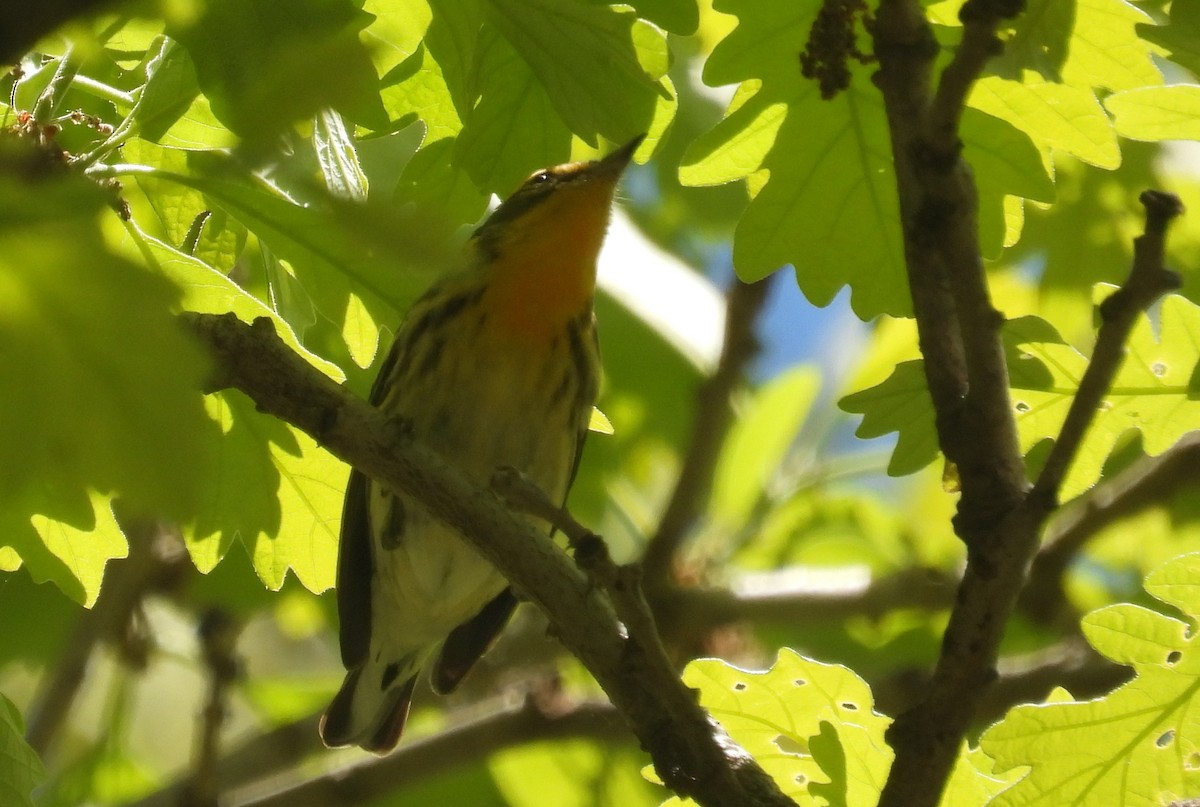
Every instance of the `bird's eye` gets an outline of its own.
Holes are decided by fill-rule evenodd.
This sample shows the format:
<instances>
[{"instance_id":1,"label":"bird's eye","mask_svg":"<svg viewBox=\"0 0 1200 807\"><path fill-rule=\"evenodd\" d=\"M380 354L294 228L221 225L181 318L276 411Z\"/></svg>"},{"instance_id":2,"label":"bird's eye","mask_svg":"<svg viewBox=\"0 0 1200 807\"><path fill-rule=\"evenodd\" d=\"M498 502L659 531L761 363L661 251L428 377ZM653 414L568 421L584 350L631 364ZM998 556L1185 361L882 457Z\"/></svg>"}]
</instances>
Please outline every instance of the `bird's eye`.
<instances>
[{"instance_id":1,"label":"bird's eye","mask_svg":"<svg viewBox=\"0 0 1200 807\"><path fill-rule=\"evenodd\" d=\"M528 184L535 185L547 183L552 177L548 171L543 170L535 173L528 179Z\"/></svg>"}]
</instances>

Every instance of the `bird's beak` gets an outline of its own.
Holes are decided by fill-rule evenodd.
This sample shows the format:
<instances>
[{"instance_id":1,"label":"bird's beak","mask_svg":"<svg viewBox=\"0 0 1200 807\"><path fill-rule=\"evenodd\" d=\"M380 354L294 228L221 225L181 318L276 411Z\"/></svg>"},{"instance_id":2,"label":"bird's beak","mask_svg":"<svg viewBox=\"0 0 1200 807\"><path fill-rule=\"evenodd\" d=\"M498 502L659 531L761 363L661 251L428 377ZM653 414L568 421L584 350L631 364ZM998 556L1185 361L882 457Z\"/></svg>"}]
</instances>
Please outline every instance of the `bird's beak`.
<instances>
[{"instance_id":1,"label":"bird's beak","mask_svg":"<svg viewBox=\"0 0 1200 807\"><path fill-rule=\"evenodd\" d=\"M608 173L621 174L630 162L635 152L646 136L642 134L637 136L620 148L598 161L598 166Z\"/></svg>"}]
</instances>

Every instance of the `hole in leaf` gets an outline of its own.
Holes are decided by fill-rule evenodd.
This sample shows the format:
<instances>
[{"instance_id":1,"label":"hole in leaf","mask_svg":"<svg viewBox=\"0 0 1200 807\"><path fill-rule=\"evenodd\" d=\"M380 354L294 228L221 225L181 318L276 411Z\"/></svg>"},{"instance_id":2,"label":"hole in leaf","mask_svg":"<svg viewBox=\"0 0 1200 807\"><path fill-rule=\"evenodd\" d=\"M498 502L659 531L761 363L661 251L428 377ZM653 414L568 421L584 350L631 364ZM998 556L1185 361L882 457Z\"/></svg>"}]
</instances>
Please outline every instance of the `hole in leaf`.
<instances>
[{"instance_id":1,"label":"hole in leaf","mask_svg":"<svg viewBox=\"0 0 1200 807\"><path fill-rule=\"evenodd\" d=\"M848 711L857 711L858 707L856 703L850 702L844 702L840 704L842 708Z\"/></svg>"},{"instance_id":2,"label":"hole in leaf","mask_svg":"<svg viewBox=\"0 0 1200 807\"><path fill-rule=\"evenodd\" d=\"M793 684L798 687L806 685L806 680L801 678L796 678L798 679L794 679Z\"/></svg>"},{"instance_id":3,"label":"hole in leaf","mask_svg":"<svg viewBox=\"0 0 1200 807\"><path fill-rule=\"evenodd\" d=\"M1172 665L1178 663L1182 657L1182 653L1176 650L1169 653L1166 659L1167 663Z\"/></svg>"},{"instance_id":4,"label":"hole in leaf","mask_svg":"<svg viewBox=\"0 0 1200 807\"><path fill-rule=\"evenodd\" d=\"M1155 744L1158 748L1165 748L1170 745L1173 741L1175 734L1174 730L1168 730L1161 735L1156 739Z\"/></svg>"},{"instance_id":5,"label":"hole in leaf","mask_svg":"<svg viewBox=\"0 0 1200 807\"><path fill-rule=\"evenodd\" d=\"M743 682L736 682L733 686L734 691L742 691L746 690L748 685Z\"/></svg>"},{"instance_id":6,"label":"hole in leaf","mask_svg":"<svg viewBox=\"0 0 1200 807\"><path fill-rule=\"evenodd\" d=\"M1151 370L1157 377L1164 377L1168 369L1166 364L1160 361L1161 362L1156 362L1151 365Z\"/></svg>"},{"instance_id":7,"label":"hole in leaf","mask_svg":"<svg viewBox=\"0 0 1200 807\"><path fill-rule=\"evenodd\" d=\"M806 746L795 738L785 734L780 734L775 737L773 742L779 750L785 753L798 755L807 753Z\"/></svg>"},{"instance_id":8,"label":"hole in leaf","mask_svg":"<svg viewBox=\"0 0 1200 807\"><path fill-rule=\"evenodd\" d=\"M1014 403L1014 407L1017 412L1024 413L1030 411L1030 405L1023 401L1018 401Z\"/></svg>"},{"instance_id":9,"label":"hole in leaf","mask_svg":"<svg viewBox=\"0 0 1200 807\"><path fill-rule=\"evenodd\" d=\"M1184 761L1184 767L1188 770L1196 770L1200 769L1200 752L1192 752Z\"/></svg>"},{"instance_id":10,"label":"hole in leaf","mask_svg":"<svg viewBox=\"0 0 1200 807\"><path fill-rule=\"evenodd\" d=\"M807 782L807 777L801 773L794 776L794 782L798 785L803 785Z\"/></svg>"}]
</instances>

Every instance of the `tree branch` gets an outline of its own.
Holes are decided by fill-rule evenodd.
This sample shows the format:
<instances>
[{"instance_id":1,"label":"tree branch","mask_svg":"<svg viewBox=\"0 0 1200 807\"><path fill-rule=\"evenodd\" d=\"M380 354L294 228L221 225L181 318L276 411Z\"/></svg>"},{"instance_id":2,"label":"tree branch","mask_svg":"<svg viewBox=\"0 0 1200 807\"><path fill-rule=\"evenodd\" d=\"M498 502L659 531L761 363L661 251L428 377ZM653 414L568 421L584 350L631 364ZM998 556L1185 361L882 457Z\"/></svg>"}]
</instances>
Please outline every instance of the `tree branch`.
<instances>
[{"instance_id":1,"label":"tree branch","mask_svg":"<svg viewBox=\"0 0 1200 807\"><path fill-rule=\"evenodd\" d=\"M209 677L209 698L201 717L201 724L191 777L179 802L180 807L216 807L219 803L220 784L217 773L221 732L227 713L227 694L240 673L240 664L235 652L235 647L240 628L231 617L218 609L212 609L203 615L198 628L204 661Z\"/></svg>"},{"instance_id":2,"label":"tree branch","mask_svg":"<svg viewBox=\"0 0 1200 807\"><path fill-rule=\"evenodd\" d=\"M217 316L187 313L182 318L214 355L217 369L213 389L235 387L251 397L261 411L276 416L309 433L328 450L377 481L416 498L435 517L455 528L509 579L515 590L545 613L557 638L585 665L631 725L667 786L704 804L786 805L791 803L752 758L732 742L699 706L657 645L657 637L642 636L618 620L610 601L549 537L513 514L493 492L481 489L436 454L417 443L384 414L341 389L285 346L265 317L248 326L231 315Z\"/></svg>"},{"instance_id":3,"label":"tree branch","mask_svg":"<svg viewBox=\"0 0 1200 807\"><path fill-rule=\"evenodd\" d=\"M265 794L261 784L230 795L227 802L230 807L351 807L376 801L383 795L395 790L398 782L410 783L431 778L473 760L481 760L493 753L520 743L586 737L615 741L627 736L618 713L608 703L588 702L574 704L557 712L550 712L538 705L533 698L527 698L519 708L500 712L471 723L404 746L387 757L371 759L343 767L321 776Z\"/></svg>"},{"instance_id":4,"label":"tree branch","mask_svg":"<svg viewBox=\"0 0 1200 807\"><path fill-rule=\"evenodd\" d=\"M962 493L953 525L968 548L968 562L929 688L918 705L898 716L887 734L896 756L879 802L881 807L935 807L986 687L995 680L999 646L1051 503L1030 498L1009 395L1008 375L999 331L1003 319L991 304L978 240L977 191L968 166L962 161L958 125L969 90L999 46L996 34L1000 22L1023 11L1021 0L970 0L961 8L962 42L932 93L932 67L939 48L918 0L882 0L873 31L880 68L875 77L887 110L904 232L906 263L926 375L935 410L937 434L943 453L957 468Z\"/></svg>"},{"instance_id":5,"label":"tree branch","mask_svg":"<svg viewBox=\"0 0 1200 807\"><path fill-rule=\"evenodd\" d=\"M825 585L817 588L794 584L736 592L720 589L676 588L655 602L668 613L679 615L668 621L678 631L665 637L673 643L686 642L690 636L704 634L729 623L746 622L762 625L774 624L795 626L807 624L819 625L860 616L875 618L896 610L909 609L936 611L951 608L958 580L932 569L913 568L871 580L850 582L841 587Z\"/></svg>"},{"instance_id":6,"label":"tree branch","mask_svg":"<svg viewBox=\"0 0 1200 807\"><path fill-rule=\"evenodd\" d=\"M1054 492L1099 402L1111 384L1123 353L1122 343L1113 340L1126 338L1136 316L1165 290L1170 276L1161 266L1166 223L1179 212L1179 206L1160 194L1149 192L1142 197L1147 206L1146 233L1137 239L1134 267L1127 282L1108 301L1096 349L1070 412L1083 411L1069 428L1064 424L1062 454L1052 467L1048 462L1035 490L1001 520L987 544L968 544L968 562L958 599L943 639L943 647L925 700L899 717L887 733L897 755L880 803L881 807L935 806L971 720L987 686L994 681L999 644L1037 544L1041 528L1054 507Z\"/></svg>"},{"instance_id":7,"label":"tree branch","mask_svg":"<svg viewBox=\"0 0 1200 807\"><path fill-rule=\"evenodd\" d=\"M748 284L734 277L728 288L724 340L716 371L701 384L696 396L696 416L690 443L683 459L679 477L654 534L648 543L641 562L647 589L653 592L674 582L672 565L678 551L709 499L716 465L723 442L732 420L731 393L742 382L746 366L759 349L754 330L769 289L769 280Z\"/></svg>"}]
</instances>

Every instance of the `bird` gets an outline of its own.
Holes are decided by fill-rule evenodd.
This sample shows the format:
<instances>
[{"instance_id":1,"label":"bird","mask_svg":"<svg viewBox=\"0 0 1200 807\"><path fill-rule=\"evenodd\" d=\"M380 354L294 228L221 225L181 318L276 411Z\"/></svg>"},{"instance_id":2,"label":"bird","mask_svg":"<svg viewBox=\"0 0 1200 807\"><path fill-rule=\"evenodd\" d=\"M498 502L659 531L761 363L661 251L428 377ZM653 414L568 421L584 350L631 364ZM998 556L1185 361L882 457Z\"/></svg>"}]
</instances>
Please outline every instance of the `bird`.
<instances>
[{"instance_id":1,"label":"bird","mask_svg":"<svg viewBox=\"0 0 1200 807\"><path fill-rule=\"evenodd\" d=\"M644 137L638 137L601 159L566 163L534 172L486 218L465 244L462 270L433 285L406 313L370 392L370 402L402 424L405 430L483 485L500 466L517 469L555 501L564 502L577 470L601 375L593 302L597 259L610 219L616 185ZM320 721L320 736L327 747L357 746L382 756L399 744L419 675L429 667L431 687L440 695L453 691L506 625L518 601L507 580L458 533L430 516L414 498L390 489L352 469L345 494L336 575L340 654L347 675ZM532 516L524 516L539 529L552 533L552 526Z\"/></svg>"}]
</instances>

